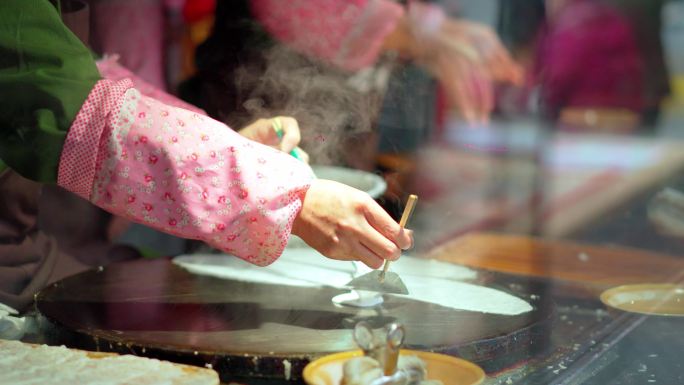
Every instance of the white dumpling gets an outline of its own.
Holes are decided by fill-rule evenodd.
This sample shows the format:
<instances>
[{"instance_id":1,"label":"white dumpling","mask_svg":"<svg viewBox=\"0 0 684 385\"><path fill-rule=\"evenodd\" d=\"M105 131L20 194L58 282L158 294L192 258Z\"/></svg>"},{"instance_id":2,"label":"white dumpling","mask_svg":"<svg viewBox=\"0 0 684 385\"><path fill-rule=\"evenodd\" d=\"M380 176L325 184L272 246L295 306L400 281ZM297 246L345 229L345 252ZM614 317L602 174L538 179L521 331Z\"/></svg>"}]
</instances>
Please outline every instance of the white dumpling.
<instances>
[{"instance_id":1,"label":"white dumpling","mask_svg":"<svg viewBox=\"0 0 684 385\"><path fill-rule=\"evenodd\" d=\"M356 357L346 361L343 366L343 376L342 385L369 385L375 380L383 376L383 371L378 361L370 357L364 356L362 357Z\"/></svg>"}]
</instances>

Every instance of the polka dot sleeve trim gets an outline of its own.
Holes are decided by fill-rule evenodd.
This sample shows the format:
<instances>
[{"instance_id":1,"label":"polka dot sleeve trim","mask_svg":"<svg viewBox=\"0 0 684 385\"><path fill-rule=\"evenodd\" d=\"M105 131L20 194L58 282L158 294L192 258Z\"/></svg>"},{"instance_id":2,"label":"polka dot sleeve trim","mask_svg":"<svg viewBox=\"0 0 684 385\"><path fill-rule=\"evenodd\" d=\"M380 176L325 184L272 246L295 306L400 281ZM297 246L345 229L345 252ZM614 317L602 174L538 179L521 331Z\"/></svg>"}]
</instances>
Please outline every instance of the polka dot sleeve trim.
<instances>
[{"instance_id":1,"label":"polka dot sleeve trim","mask_svg":"<svg viewBox=\"0 0 684 385\"><path fill-rule=\"evenodd\" d=\"M57 184L62 187L86 199L90 198L91 192L96 171L99 145L108 120L117 115L122 102L124 93L133 86L129 79L119 81L101 80L96 83L78 113L68 132L62 151L58 168Z\"/></svg>"}]
</instances>

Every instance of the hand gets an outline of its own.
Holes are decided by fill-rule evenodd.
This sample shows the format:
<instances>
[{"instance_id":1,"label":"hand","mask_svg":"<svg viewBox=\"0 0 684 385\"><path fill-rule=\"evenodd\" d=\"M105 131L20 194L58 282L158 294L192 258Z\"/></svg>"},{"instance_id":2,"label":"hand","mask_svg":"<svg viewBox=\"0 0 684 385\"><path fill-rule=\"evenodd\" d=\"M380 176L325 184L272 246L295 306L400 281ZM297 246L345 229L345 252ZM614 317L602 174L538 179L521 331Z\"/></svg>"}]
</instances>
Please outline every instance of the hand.
<instances>
[{"instance_id":1,"label":"hand","mask_svg":"<svg viewBox=\"0 0 684 385\"><path fill-rule=\"evenodd\" d=\"M494 82L509 82L515 84L521 84L523 77L522 69L514 62L493 31L487 26L474 22L448 19L438 7L413 2L408 17L400 21L395 31L388 36L385 42L385 49L396 51L413 59L433 74L440 82L446 91L450 104L458 109L469 122L486 121L494 105L494 95L493 86Z\"/></svg>"},{"instance_id":2,"label":"hand","mask_svg":"<svg viewBox=\"0 0 684 385\"><path fill-rule=\"evenodd\" d=\"M277 148L285 153L289 153L298 146L301 139L299 127L297 121L291 117L276 117L280 120L282 128L282 138L279 137L274 127L274 120L277 118L267 119L260 119L241 129L238 133L247 138L272 147ZM308 163L309 155L298 147L298 155L302 161Z\"/></svg>"},{"instance_id":3,"label":"hand","mask_svg":"<svg viewBox=\"0 0 684 385\"><path fill-rule=\"evenodd\" d=\"M381 267L385 259L394 260L398 259L402 249L409 249L413 243L411 231L401 228L368 194L343 184L327 180L317 179L312 183L303 200L303 206L293 224L292 232L300 237L310 246L329 258L339 260L358 260L370 267L376 269Z\"/></svg>"},{"instance_id":4,"label":"hand","mask_svg":"<svg viewBox=\"0 0 684 385\"><path fill-rule=\"evenodd\" d=\"M503 82L520 84L522 80L522 70L512 59L495 34L489 27L478 23L446 19L437 31L418 40L416 44L420 44L421 48L415 51L418 56L417 60L437 77L445 89L450 104L458 108L468 122L486 122L494 106L494 82Z\"/></svg>"},{"instance_id":5,"label":"hand","mask_svg":"<svg viewBox=\"0 0 684 385\"><path fill-rule=\"evenodd\" d=\"M451 40L446 42L447 45L458 43L464 44L474 50L477 56L471 58L471 60L484 66L493 81L520 85L523 81L523 69L512 58L507 50L503 45L497 35L489 26L480 23L463 20L446 19L442 26L442 35L445 40Z\"/></svg>"},{"instance_id":6,"label":"hand","mask_svg":"<svg viewBox=\"0 0 684 385\"><path fill-rule=\"evenodd\" d=\"M465 120L471 123L486 123L495 104L494 95L494 88L491 75L484 67L462 54L436 49L437 54L424 59L422 65L432 73L439 80L445 91L448 103L459 111Z\"/></svg>"}]
</instances>

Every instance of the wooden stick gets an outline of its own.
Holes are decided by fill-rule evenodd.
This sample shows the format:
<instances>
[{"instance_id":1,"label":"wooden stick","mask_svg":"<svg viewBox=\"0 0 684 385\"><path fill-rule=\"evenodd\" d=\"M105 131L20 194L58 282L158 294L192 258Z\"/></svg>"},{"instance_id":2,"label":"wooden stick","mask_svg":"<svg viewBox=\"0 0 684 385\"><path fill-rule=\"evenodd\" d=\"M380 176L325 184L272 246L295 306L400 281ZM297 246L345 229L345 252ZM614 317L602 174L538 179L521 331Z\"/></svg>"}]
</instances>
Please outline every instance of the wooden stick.
<instances>
[{"instance_id":1,"label":"wooden stick","mask_svg":"<svg viewBox=\"0 0 684 385\"><path fill-rule=\"evenodd\" d=\"M408 221L413 211L414 207L418 197L414 194L411 194L408 199L404 210L401 218L399 222L400 227L403 229ZM379 277L381 282L383 280L388 269L391 261L386 259L382 271Z\"/></svg>"}]
</instances>

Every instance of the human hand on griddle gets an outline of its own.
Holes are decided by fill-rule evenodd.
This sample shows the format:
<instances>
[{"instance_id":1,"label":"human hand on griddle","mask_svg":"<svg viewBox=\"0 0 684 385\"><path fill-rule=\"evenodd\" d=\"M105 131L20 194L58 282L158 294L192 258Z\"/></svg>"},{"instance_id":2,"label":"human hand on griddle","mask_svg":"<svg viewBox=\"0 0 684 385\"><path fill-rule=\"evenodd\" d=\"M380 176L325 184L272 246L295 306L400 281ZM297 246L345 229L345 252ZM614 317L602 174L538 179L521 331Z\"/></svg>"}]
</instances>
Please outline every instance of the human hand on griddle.
<instances>
[{"instance_id":1,"label":"human hand on griddle","mask_svg":"<svg viewBox=\"0 0 684 385\"><path fill-rule=\"evenodd\" d=\"M268 119L259 119L238 131L239 134L249 139L278 149L288 154L299 145L301 138L300 130L297 121L291 117L281 116ZM309 155L298 147L298 157L303 161L308 163ZM278 134L275 125L275 119L280 119L280 127L282 127L282 139Z\"/></svg>"},{"instance_id":2,"label":"human hand on griddle","mask_svg":"<svg viewBox=\"0 0 684 385\"><path fill-rule=\"evenodd\" d=\"M313 181L303 200L303 205L293 224L292 233L300 237L310 246L329 258L339 260L358 260L375 269L380 268L386 259L395 260L399 258L402 249L408 249L413 245L412 231L402 228L366 193L343 184L327 180L318 179Z\"/></svg>"},{"instance_id":3,"label":"human hand on griddle","mask_svg":"<svg viewBox=\"0 0 684 385\"><path fill-rule=\"evenodd\" d=\"M433 74L445 89L449 103L459 111L468 122L486 122L494 106L494 82L522 84L523 71L519 65L515 63L493 30L484 24L463 20L450 19L438 6L416 3L412 3L406 17L399 22L397 28L385 39L385 49L393 50L414 60Z\"/></svg>"}]
</instances>

